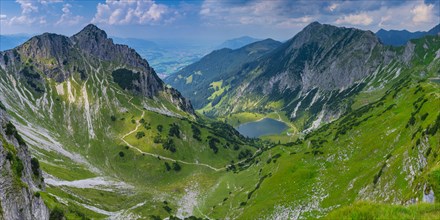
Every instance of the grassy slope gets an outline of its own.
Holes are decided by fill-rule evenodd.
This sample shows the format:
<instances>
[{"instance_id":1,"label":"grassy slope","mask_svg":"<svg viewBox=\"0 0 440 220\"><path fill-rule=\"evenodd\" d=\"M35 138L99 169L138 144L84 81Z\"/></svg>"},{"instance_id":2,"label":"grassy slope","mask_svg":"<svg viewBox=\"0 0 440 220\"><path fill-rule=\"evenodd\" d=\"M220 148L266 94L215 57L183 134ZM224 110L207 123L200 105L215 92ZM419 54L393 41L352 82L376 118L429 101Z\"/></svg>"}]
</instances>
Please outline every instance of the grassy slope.
<instances>
[{"instance_id":1,"label":"grassy slope","mask_svg":"<svg viewBox=\"0 0 440 220\"><path fill-rule=\"evenodd\" d=\"M439 195L440 182L439 175L439 160L440 146L439 129L434 132L433 128L439 125L440 85L426 79L437 74L440 66L438 60L432 62L434 50L424 50L421 57L431 57L430 66L418 62L416 58L410 69L404 70L385 87L376 90L377 96L365 101L364 94L354 97L363 100L364 105L358 105L346 116L306 136L302 143L298 142L292 146L279 145L265 152L256 158L254 163L248 170L235 174L231 173L222 178L205 202L204 210L210 213L211 217L234 216L245 219L273 217L289 218L306 217L320 217L339 207L349 205L358 200L396 204L405 204L412 201L422 201L424 193L433 189L435 195ZM405 208L390 206L384 209L394 212L401 210L401 218L434 216L440 210L438 205L422 205L419 211L416 206ZM390 72L383 72L376 83L380 84L383 79L390 78ZM371 216L390 216L388 212L379 210ZM426 39L426 44L435 43L439 39ZM346 217L351 209L347 208L343 212ZM415 121L407 126L413 114ZM277 154L281 156L275 161L271 158Z\"/></svg>"},{"instance_id":2,"label":"grassy slope","mask_svg":"<svg viewBox=\"0 0 440 220\"><path fill-rule=\"evenodd\" d=\"M32 148L34 154L40 159L42 168L49 175L49 179L72 181L98 177L124 184L121 188L112 185L106 186L97 186L92 189L68 186L49 186L46 193L42 194L51 209L59 202L65 205L64 209L68 217L84 215L94 218L100 218L110 215L134 216L138 214L143 216L158 215L163 217L176 214L179 208L186 212L185 216L192 215L192 206L197 205L197 197L187 209L178 201L187 194L186 189L197 183L196 194L201 194L212 186L224 171L226 165L237 159L240 150L248 149L255 152L254 144L236 135L230 135L226 129L210 129L212 121L197 121L185 113L180 111L160 96L155 100L146 100L123 91L105 74L113 68L111 63L91 64L87 69L90 78L82 82L76 74L66 82L59 84L46 79L46 94L39 94L32 91L27 92L19 79L2 71L0 77L3 92L2 101L7 104L15 121L20 124L19 129ZM153 142L154 137L160 134L164 140L169 136L169 130L172 122L180 127L180 138L173 137L176 149L175 153L165 150L162 145ZM181 114L184 118L171 117L142 109L143 103L155 108L167 109L175 114ZM166 171L165 161L172 165L175 159L189 164L180 163L181 171ZM219 138L217 154L209 146L210 137ZM201 140L195 140L191 125L197 126L201 132ZM169 214L163 207L163 201L167 201L172 210ZM146 154L140 153L138 149L142 151L171 159L167 160ZM124 138L133 148L127 148L121 137L132 132ZM145 136L139 139L135 137L138 132L144 132ZM61 148L75 155L58 153ZM85 94L89 105L89 114L87 111ZM157 128L159 124L164 127L160 133ZM239 146L239 150L231 149L235 144ZM92 124L86 123L89 116ZM110 116L116 117L114 122ZM219 135L219 131L226 131ZM119 156L122 151L124 156Z\"/></svg>"},{"instance_id":3,"label":"grassy slope","mask_svg":"<svg viewBox=\"0 0 440 220\"><path fill-rule=\"evenodd\" d=\"M362 93L357 96L351 111L348 115L306 136L303 141L292 145L280 145L270 148L265 144L266 150L251 160L238 172L216 171L200 163L219 168L238 160L237 155L240 150L250 149L255 153L253 146L261 144L243 140L239 140L239 151L231 149L234 141L228 140L232 135L208 127L210 121L193 122L142 110L142 100L120 90L104 73L112 68L111 64L101 64L100 72L90 67L86 89L95 139L88 128L85 101L82 90L83 83L77 75L70 79L73 102L69 101L68 83L63 83L63 94L58 94L53 81L47 81L48 96L20 90L24 87L19 84L15 87L10 77L2 71L0 75L2 96L23 135L29 142L36 157L40 159L44 171L57 178L69 181L100 177L127 184L132 187L99 186L89 189L67 186L49 186L46 193L42 194L50 208L54 208L56 201L61 202L68 216L75 217L86 215L92 218L102 218L108 215L120 215L127 217L158 215L162 217L184 213L204 217L219 218L232 217L245 219L279 217L320 217L339 207L349 205L358 200L366 200L390 203L403 203L417 199L421 202L424 192L432 188L436 195L440 195L439 164L439 132L428 134L438 118L438 108L440 104L439 85L426 79L436 74L440 68L438 60L432 63L435 51L422 50L424 43L431 44L438 43L435 38L427 38L427 42L418 42L417 56L410 69L403 69L399 76L394 78L396 72L382 71L372 85L375 95L371 97ZM87 163L79 162L73 157L63 156L53 150L41 149L44 145L32 143L34 137L25 131L32 124L40 132L47 130L47 134L62 145L58 146L43 135L48 144L63 148L84 158ZM182 132L181 138L173 137L177 151L173 154L151 140L159 133L166 138L171 123L178 124ZM166 171L163 159L141 153L135 149L195 164L181 164L182 171ZM214 154L207 144L208 136L216 136L220 140L218 153ZM202 142L192 139L191 124L196 124L201 130ZM142 117L145 121L135 132L123 139L135 148L126 148L126 143L119 138L134 130L139 124ZM161 107L160 98L157 102L148 99L149 106ZM138 131L143 131L146 135L138 140L135 136ZM416 120L406 128L412 114ZM156 127L163 124L163 131L159 132ZM111 116L116 116L116 121L111 121ZM386 79L386 87L380 87ZM147 129L144 125L149 123L151 128ZM169 213L164 207L172 208Z\"/></svg>"}]
</instances>

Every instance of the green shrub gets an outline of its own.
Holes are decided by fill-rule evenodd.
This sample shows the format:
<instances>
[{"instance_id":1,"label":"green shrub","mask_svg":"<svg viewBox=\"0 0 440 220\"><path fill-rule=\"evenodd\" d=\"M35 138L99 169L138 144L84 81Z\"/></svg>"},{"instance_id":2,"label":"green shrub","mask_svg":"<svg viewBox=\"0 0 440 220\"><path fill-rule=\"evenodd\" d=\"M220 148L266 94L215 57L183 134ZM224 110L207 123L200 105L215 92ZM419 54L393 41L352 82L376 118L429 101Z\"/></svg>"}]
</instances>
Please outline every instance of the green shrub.
<instances>
[{"instance_id":1,"label":"green shrub","mask_svg":"<svg viewBox=\"0 0 440 220\"><path fill-rule=\"evenodd\" d=\"M137 90L141 89L132 82L134 81L139 81L141 76L142 75L138 72L134 72L130 70L126 69L119 69L112 72L113 79L122 89L135 90Z\"/></svg>"},{"instance_id":2,"label":"green shrub","mask_svg":"<svg viewBox=\"0 0 440 220\"><path fill-rule=\"evenodd\" d=\"M162 132L163 130L163 125L159 125L161 124L157 125L157 127L156 127L158 131L158 132Z\"/></svg>"},{"instance_id":3,"label":"green shrub","mask_svg":"<svg viewBox=\"0 0 440 220\"><path fill-rule=\"evenodd\" d=\"M32 171L35 176L39 176L40 174L40 165L38 159L34 158L32 158L31 161L31 165Z\"/></svg>"},{"instance_id":4,"label":"green shrub","mask_svg":"<svg viewBox=\"0 0 440 220\"><path fill-rule=\"evenodd\" d=\"M125 156L124 152L120 151L119 154L120 157L124 157Z\"/></svg>"},{"instance_id":5,"label":"green shrub","mask_svg":"<svg viewBox=\"0 0 440 220\"><path fill-rule=\"evenodd\" d=\"M181 166L176 162L173 162L173 170L178 172L179 171L181 170Z\"/></svg>"},{"instance_id":6,"label":"green shrub","mask_svg":"<svg viewBox=\"0 0 440 220\"><path fill-rule=\"evenodd\" d=\"M163 219L159 216L155 215L151 215L149 216L151 220L161 220Z\"/></svg>"},{"instance_id":7,"label":"green shrub","mask_svg":"<svg viewBox=\"0 0 440 220\"><path fill-rule=\"evenodd\" d=\"M233 148L233 150L238 151L240 149L239 145L235 144Z\"/></svg>"},{"instance_id":8,"label":"green shrub","mask_svg":"<svg viewBox=\"0 0 440 220\"><path fill-rule=\"evenodd\" d=\"M409 119L407 124L406 127L407 128L410 126L414 125L416 121L416 117L415 119L414 115L411 115L410 119Z\"/></svg>"},{"instance_id":9,"label":"green shrub","mask_svg":"<svg viewBox=\"0 0 440 220\"><path fill-rule=\"evenodd\" d=\"M168 206L164 206L163 208L169 213L173 210Z\"/></svg>"},{"instance_id":10,"label":"green shrub","mask_svg":"<svg viewBox=\"0 0 440 220\"><path fill-rule=\"evenodd\" d=\"M145 122L144 127L146 130L150 130L151 128L151 127L150 123L146 123Z\"/></svg>"},{"instance_id":11,"label":"green shrub","mask_svg":"<svg viewBox=\"0 0 440 220\"><path fill-rule=\"evenodd\" d=\"M171 167L168 162L166 162L164 163L167 171L170 171L171 169Z\"/></svg>"},{"instance_id":12,"label":"green shrub","mask_svg":"<svg viewBox=\"0 0 440 220\"><path fill-rule=\"evenodd\" d=\"M24 169L24 167L22 161L18 158L17 157L14 163L15 170L17 175L20 177L22 176L22 172Z\"/></svg>"},{"instance_id":13,"label":"green shrub","mask_svg":"<svg viewBox=\"0 0 440 220\"><path fill-rule=\"evenodd\" d=\"M169 135L171 137L175 137L180 138L180 129L178 125L174 123L172 124L170 124Z\"/></svg>"},{"instance_id":14,"label":"green shrub","mask_svg":"<svg viewBox=\"0 0 440 220\"><path fill-rule=\"evenodd\" d=\"M58 207L56 207L52 210L51 210L49 218L51 220L63 220L65 216L64 214L64 210L57 206Z\"/></svg>"},{"instance_id":15,"label":"green shrub","mask_svg":"<svg viewBox=\"0 0 440 220\"><path fill-rule=\"evenodd\" d=\"M251 150L247 149L245 150L243 150L239 152L238 158L239 160L244 159L250 157L252 157L252 153Z\"/></svg>"},{"instance_id":16,"label":"green shrub","mask_svg":"<svg viewBox=\"0 0 440 220\"><path fill-rule=\"evenodd\" d=\"M202 141L201 137L201 133L200 129L196 126L192 124L191 127L191 128L193 132L193 138L199 141Z\"/></svg>"},{"instance_id":17,"label":"green shrub","mask_svg":"<svg viewBox=\"0 0 440 220\"><path fill-rule=\"evenodd\" d=\"M116 121L117 120L116 116L112 115L111 117L111 121Z\"/></svg>"},{"instance_id":18,"label":"green shrub","mask_svg":"<svg viewBox=\"0 0 440 220\"><path fill-rule=\"evenodd\" d=\"M0 100L0 109L4 110L5 112L6 110L6 108Z\"/></svg>"},{"instance_id":19,"label":"green shrub","mask_svg":"<svg viewBox=\"0 0 440 220\"><path fill-rule=\"evenodd\" d=\"M174 153L175 152L176 152L175 144L174 143L173 139L169 138L163 143L163 148L166 150L168 150Z\"/></svg>"},{"instance_id":20,"label":"green shrub","mask_svg":"<svg viewBox=\"0 0 440 220\"><path fill-rule=\"evenodd\" d=\"M153 138L153 142L157 144L162 143L163 143L163 142L162 138L160 134L159 134Z\"/></svg>"},{"instance_id":21,"label":"green shrub","mask_svg":"<svg viewBox=\"0 0 440 220\"><path fill-rule=\"evenodd\" d=\"M144 137L145 135L146 134L142 131L138 132L137 131L136 138L139 139L140 139Z\"/></svg>"},{"instance_id":22,"label":"green shrub","mask_svg":"<svg viewBox=\"0 0 440 220\"><path fill-rule=\"evenodd\" d=\"M13 135L14 133L15 135L16 130L15 126L10 122L9 121L6 125L5 134L9 136Z\"/></svg>"},{"instance_id":23,"label":"green shrub","mask_svg":"<svg viewBox=\"0 0 440 220\"><path fill-rule=\"evenodd\" d=\"M427 117L429 114L430 113L426 113L421 116L421 120L424 121Z\"/></svg>"},{"instance_id":24,"label":"green shrub","mask_svg":"<svg viewBox=\"0 0 440 220\"><path fill-rule=\"evenodd\" d=\"M381 168L379 172L374 176L373 183L376 184L377 184L378 181L382 174L385 167L386 167L386 163L384 163Z\"/></svg>"},{"instance_id":25,"label":"green shrub","mask_svg":"<svg viewBox=\"0 0 440 220\"><path fill-rule=\"evenodd\" d=\"M13 135L17 140L20 145L26 145L25 141L24 140L18 133L15 126L10 122L9 121L6 125L6 127L5 131L6 135L10 136Z\"/></svg>"},{"instance_id":26,"label":"green shrub","mask_svg":"<svg viewBox=\"0 0 440 220\"><path fill-rule=\"evenodd\" d=\"M6 158L8 161L12 161L14 158L13 154L11 152L7 152Z\"/></svg>"},{"instance_id":27,"label":"green shrub","mask_svg":"<svg viewBox=\"0 0 440 220\"><path fill-rule=\"evenodd\" d=\"M437 117L435 122L429 126L427 130L427 134L429 134L433 136L436 134L440 127L440 113Z\"/></svg>"},{"instance_id":28,"label":"green shrub","mask_svg":"<svg viewBox=\"0 0 440 220\"><path fill-rule=\"evenodd\" d=\"M216 155L218 151L218 146L217 148L216 144L221 142L220 141L220 140L214 137L211 137L209 141L209 146L213 151Z\"/></svg>"}]
</instances>

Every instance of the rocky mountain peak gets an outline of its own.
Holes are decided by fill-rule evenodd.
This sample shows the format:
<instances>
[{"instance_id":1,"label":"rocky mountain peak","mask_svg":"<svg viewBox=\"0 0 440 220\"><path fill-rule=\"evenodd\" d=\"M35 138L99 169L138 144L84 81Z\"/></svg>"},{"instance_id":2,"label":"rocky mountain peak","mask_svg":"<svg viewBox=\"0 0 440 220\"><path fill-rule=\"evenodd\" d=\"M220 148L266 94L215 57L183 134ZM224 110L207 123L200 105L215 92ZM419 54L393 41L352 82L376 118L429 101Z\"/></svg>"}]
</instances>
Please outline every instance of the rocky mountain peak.
<instances>
[{"instance_id":1,"label":"rocky mountain peak","mask_svg":"<svg viewBox=\"0 0 440 220\"><path fill-rule=\"evenodd\" d=\"M106 32L100 29L96 26L92 24L89 24L81 30L81 31L71 37L77 41L81 41L81 42L85 40L92 42L102 42L109 41L113 42L111 40L107 38L107 36Z\"/></svg>"},{"instance_id":2,"label":"rocky mountain peak","mask_svg":"<svg viewBox=\"0 0 440 220\"><path fill-rule=\"evenodd\" d=\"M353 28L337 27L332 25L326 24L321 24L318 22L314 22L305 27L305 28L289 41L295 49L297 48L303 45L303 44L316 43L320 45L328 45L333 43L342 39L347 42L359 40L364 43L371 44L376 44L380 42L374 33L370 31L366 31Z\"/></svg>"},{"instance_id":3,"label":"rocky mountain peak","mask_svg":"<svg viewBox=\"0 0 440 220\"><path fill-rule=\"evenodd\" d=\"M21 52L32 58L47 58L63 56L68 52L69 48L72 44L69 38L61 35L50 33L44 33L44 34L33 37L26 42L18 48Z\"/></svg>"},{"instance_id":4,"label":"rocky mountain peak","mask_svg":"<svg viewBox=\"0 0 440 220\"><path fill-rule=\"evenodd\" d=\"M365 31L353 28L338 27L326 24L321 24L317 22L313 22L291 39L270 53L266 62L262 64L265 71L255 81L253 91L262 91L266 95L275 92L279 93L292 92L299 87L305 92L309 91L314 88L318 88L324 91L338 90L342 88L346 88L373 72L382 61L386 63L388 59L385 59L381 44L377 37L370 31ZM379 52L373 56L373 49Z\"/></svg>"}]
</instances>

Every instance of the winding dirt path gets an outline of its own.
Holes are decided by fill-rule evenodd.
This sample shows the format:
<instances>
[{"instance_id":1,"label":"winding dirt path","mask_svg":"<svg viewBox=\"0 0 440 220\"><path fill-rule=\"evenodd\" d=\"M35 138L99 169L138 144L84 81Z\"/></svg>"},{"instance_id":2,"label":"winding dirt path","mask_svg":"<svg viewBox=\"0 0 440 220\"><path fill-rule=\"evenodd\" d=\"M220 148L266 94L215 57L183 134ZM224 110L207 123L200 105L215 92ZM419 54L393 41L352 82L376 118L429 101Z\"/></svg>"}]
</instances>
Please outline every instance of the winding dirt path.
<instances>
[{"instance_id":1,"label":"winding dirt path","mask_svg":"<svg viewBox=\"0 0 440 220\"><path fill-rule=\"evenodd\" d=\"M129 143L125 140L126 137L134 133L138 130L141 125L141 124L138 119L136 122L136 127L131 131L130 131L124 135L120 138L127 146L145 155L148 155L157 158L173 162L178 162L182 164L200 166L206 167L217 172L219 171L226 170L226 166L221 168L217 168L207 164L201 163L193 163L171 158L156 154L143 151ZM137 109L142 112L142 114L141 118L143 118L145 114L145 111L137 106L131 102L132 98L131 97L128 101L128 102ZM247 159L245 159L232 164L236 165L246 160ZM260 148L254 153L253 157L258 153L260 152Z\"/></svg>"},{"instance_id":2,"label":"winding dirt path","mask_svg":"<svg viewBox=\"0 0 440 220\"><path fill-rule=\"evenodd\" d=\"M125 139L128 136L134 133L138 130L141 125L141 124L138 119L136 122L136 127L131 131L121 137L120 139L129 147L136 150L141 153L147 155L157 158L173 162L178 162L184 164L191 165L202 166L206 167L215 171L221 171L226 169L226 167L220 168L216 168L210 165L201 163L193 163L171 158L156 154L143 151L127 142ZM141 112L142 110L142 114L141 118L143 118L145 114L145 111L141 109L137 106L132 103L130 98L128 102Z\"/></svg>"}]
</instances>

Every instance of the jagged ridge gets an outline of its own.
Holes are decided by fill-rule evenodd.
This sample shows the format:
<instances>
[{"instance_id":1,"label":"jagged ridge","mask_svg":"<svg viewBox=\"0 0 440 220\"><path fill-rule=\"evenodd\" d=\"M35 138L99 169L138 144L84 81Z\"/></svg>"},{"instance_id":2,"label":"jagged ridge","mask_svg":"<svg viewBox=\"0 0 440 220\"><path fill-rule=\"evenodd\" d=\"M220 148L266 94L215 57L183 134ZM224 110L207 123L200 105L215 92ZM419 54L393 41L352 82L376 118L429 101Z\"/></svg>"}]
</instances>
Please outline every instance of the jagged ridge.
<instances>
[{"instance_id":1,"label":"jagged ridge","mask_svg":"<svg viewBox=\"0 0 440 220\"><path fill-rule=\"evenodd\" d=\"M0 64L3 69L17 69L29 83L38 92L43 91L43 80L39 75L51 78L58 82L62 82L76 73L80 74L83 80L87 79L86 69L90 64L99 65L104 61L110 62L115 66L114 69L125 69L134 71L139 73L140 77L130 82L137 85L136 90L132 90L132 92L151 98L158 96L159 92L164 92L170 96L169 101L190 114L194 114L192 106L190 102L180 95L178 91L166 87L162 80L158 77L153 68L149 66L148 62L132 49L125 45L114 44L112 40L108 38L105 32L94 25L88 24L83 30L69 38L61 35L48 33L33 37L22 45L14 49L0 53ZM26 69L26 64L30 64L29 69Z\"/></svg>"}]
</instances>

